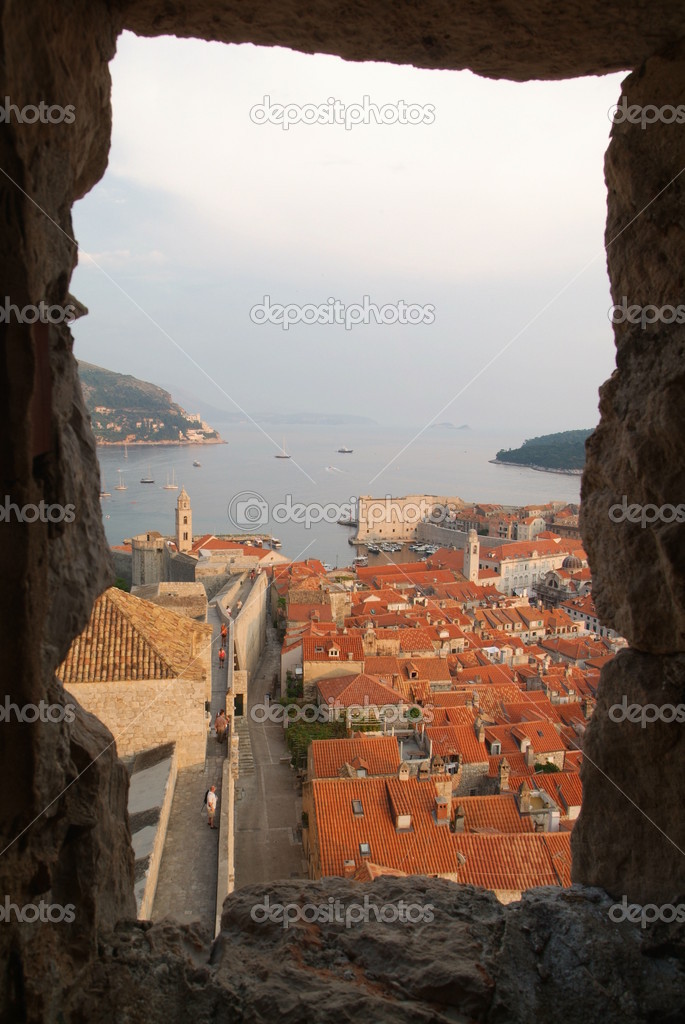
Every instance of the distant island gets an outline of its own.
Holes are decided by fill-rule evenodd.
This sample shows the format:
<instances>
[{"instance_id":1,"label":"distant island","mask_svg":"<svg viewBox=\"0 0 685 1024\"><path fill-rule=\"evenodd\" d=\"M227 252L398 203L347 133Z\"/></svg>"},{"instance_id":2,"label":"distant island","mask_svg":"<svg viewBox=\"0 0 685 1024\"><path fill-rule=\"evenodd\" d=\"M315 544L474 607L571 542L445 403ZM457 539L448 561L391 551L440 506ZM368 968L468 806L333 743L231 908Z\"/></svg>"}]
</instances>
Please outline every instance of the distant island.
<instances>
[{"instance_id":1,"label":"distant island","mask_svg":"<svg viewBox=\"0 0 685 1024\"><path fill-rule=\"evenodd\" d=\"M455 426L452 422L446 421L437 423L431 424L431 429L445 429L450 430L461 431L470 430L469 424L463 424L459 426Z\"/></svg>"},{"instance_id":2,"label":"distant island","mask_svg":"<svg viewBox=\"0 0 685 1024\"><path fill-rule=\"evenodd\" d=\"M190 414L173 401L169 393L156 385L139 380L133 376L120 374L85 362L79 362L79 373L83 394L97 443L104 445L178 445L226 443L214 429L202 420L199 414Z\"/></svg>"},{"instance_id":3,"label":"distant island","mask_svg":"<svg viewBox=\"0 0 685 1024\"><path fill-rule=\"evenodd\" d=\"M582 473L585 462L585 441L593 433L593 429L580 429L545 435L525 440L522 446L516 449L503 449L497 452L496 458L490 461L494 463L530 468L542 471L578 475Z\"/></svg>"}]
</instances>

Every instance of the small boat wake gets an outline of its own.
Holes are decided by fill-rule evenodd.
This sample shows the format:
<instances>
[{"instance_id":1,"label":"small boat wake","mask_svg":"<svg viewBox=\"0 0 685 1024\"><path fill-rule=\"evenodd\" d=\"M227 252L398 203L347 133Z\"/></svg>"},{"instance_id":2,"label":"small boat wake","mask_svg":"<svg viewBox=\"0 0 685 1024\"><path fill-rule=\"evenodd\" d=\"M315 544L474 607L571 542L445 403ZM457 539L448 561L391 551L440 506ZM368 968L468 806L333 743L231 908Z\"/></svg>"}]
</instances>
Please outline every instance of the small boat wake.
<instances>
[{"instance_id":1,"label":"small boat wake","mask_svg":"<svg viewBox=\"0 0 685 1024\"><path fill-rule=\"evenodd\" d=\"M325 468L327 472L344 474L348 472L346 471L334 466L327 466Z\"/></svg>"}]
</instances>

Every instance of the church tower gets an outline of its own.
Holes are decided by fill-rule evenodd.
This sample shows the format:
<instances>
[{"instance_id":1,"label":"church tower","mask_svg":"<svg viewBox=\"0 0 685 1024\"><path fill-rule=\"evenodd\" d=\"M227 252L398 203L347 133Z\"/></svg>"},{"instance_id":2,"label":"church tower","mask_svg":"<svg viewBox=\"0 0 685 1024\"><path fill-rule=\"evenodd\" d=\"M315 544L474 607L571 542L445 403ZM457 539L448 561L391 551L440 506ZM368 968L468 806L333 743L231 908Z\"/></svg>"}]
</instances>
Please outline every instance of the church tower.
<instances>
[{"instance_id":1,"label":"church tower","mask_svg":"<svg viewBox=\"0 0 685 1024\"><path fill-rule=\"evenodd\" d=\"M187 552L191 550L193 538L192 529L192 513L190 499L184 487L182 488L177 500L175 517L176 523L176 544L179 552Z\"/></svg>"},{"instance_id":2,"label":"church tower","mask_svg":"<svg viewBox=\"0 0 685 1024\"><path fill-rule=\"evenodd\" d=\"M478 583L479 575L479 556L480 544L477 532L471 528L468 533L468 541L464 553L464 563L463 574L468 581L474 583Z\"/></svg>"}]
</instances>

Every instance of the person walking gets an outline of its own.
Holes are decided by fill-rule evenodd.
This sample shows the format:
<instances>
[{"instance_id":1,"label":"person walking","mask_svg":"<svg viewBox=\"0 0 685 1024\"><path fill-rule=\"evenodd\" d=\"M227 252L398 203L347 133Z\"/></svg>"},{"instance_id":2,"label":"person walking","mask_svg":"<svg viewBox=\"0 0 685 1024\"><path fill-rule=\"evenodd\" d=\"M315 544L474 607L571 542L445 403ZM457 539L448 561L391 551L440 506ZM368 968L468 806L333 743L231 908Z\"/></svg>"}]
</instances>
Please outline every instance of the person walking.
<instances>
[{"instance_id":1,"label":"person walking","mask_svg":"<svg viewBox=\"0 0 685 1024\"><path fill-rule=\"evenodd\" d=\"M225 649L222 647L219 651L219 665L220 669L223 668L224 663L226 655Z\"/></svg>"},{"instance_id":2,"label":"person walking","mask_svg":"<svg viewBox=\"0 0 685 1024\"><path fill-rule=\"evenodd\" d=\"M221 709L215 720L215 729L218 743L223 743L225 737L228 724L224 709Z\"/></svg>"},{"instance_id":3,"label":"person walking","mask_svg":"<svg viewBox=\"0 0 685 1024\"><path fill-rule=\"evenodd\" d=\"M221 628L221 644L222 648L226 646L227 631L227 627L225 623L222 623Z\"/></svg>"},{"instance_id":4,"label":"person walking","mask_svg":"<svg viewBox=\"0 0 685 1024\"><path fill-rule=\"evenodd\" d=\"M206 801L208 821L208 826L215 830L214 822L217 804L216 786L212 785L209 790L206 797Z\"/></svg>"}]
</instances>

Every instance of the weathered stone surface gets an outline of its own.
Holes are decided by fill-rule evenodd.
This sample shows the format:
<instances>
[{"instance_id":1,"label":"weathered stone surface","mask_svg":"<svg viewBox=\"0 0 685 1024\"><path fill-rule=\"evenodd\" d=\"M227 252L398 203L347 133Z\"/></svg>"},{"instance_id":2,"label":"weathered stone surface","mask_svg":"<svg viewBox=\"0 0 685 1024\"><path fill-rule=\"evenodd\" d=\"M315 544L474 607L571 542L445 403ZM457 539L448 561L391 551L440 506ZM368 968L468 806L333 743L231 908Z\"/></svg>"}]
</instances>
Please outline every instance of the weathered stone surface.
<instances>
[{"instance_id":1,"label":"weathered stone surface","mask_svg":"<svg viewBox=\"0 0 685 1024\"><path fill-rule=\"evenodd\" d=\"M685 523L658 521L652 524L612 522L608 512L626 496L627 504L674 506L685 502L685 469L682 456L685 431L685 323L643 325L639 322L616 325L617 369L601 390L601 424L587 444L588 458L582 486L581 527L593 574L593 593L600 617L641 650L667 654L685 650ZM685 302L685 125L656 123L645 126L625 122L614 126L605 162L608 191L607 254L614 303L653 307L676 306ZM685 45L679 45L625 79L622 94L630 105L676 106L685 103ZM646 520L657 514L649 509Z\"/></svg>"},{"instance_id":2,"label":"weathered stone surface","mask_svg":"<svg viewBox=\"0 0 685 1024\"><path fill-rule=\"evenodd\" d=\"M436 879L382 879L368 886L333 878L321 883L286 882L265 891L252 887L234 893L224 904L221 933L210 950L206 935L196 929L163 922L154 926L124 924L102 942L99 959L77 977L63 1004L66 1020L98 1020L102 991L107 993L108 1013L117 1021L175 1024L233 1021L271 1024L275 1017L290 1024L353 1022L490 1022L494 1024L546 1024L560 1019L576 1024L602 1020L606 1024L636 1024L645 1020L676 1021L685 1003L685 978L677 958L683 951L683 932L645 929L609 919L612 900L598 890L576 887L570 890L534 889L518 904L502 907L491 894ZM413 924L368 922L345 927L343 923L299 923L286 930L278 922L258 923L252 919L252 908L263 903L266 894L273 903L327 906L330 898L349 908L363 906L364 896L372 906L432 905L433 921Z\"/></svg>"},{"instance_id":3,"label":"weathered stone surface","mask_svg":"<svg viewBox=\"0 0 685 1024\"><path fill-rule=\"evenodd\" d=\"M633 651L623 651L603 671L597 707L585 735L582 774L584 788L583 807L572 836L573 878L588 884L600 884L619 899L624 894L637 902L676 903L685 897L685 807L682 796L682 765L685 758L685 723L676 719L678 705L685 713L685 656L652 656ZM639 721L624 720L624 706ZM653 721L662 708L665 720Z\"/></svg>"},{"instance_id":4,"label":"weathered stone surface","mask_svg":"<svg viewBox=\"0 0 685 1024\"><path fill-rule=\"evenodd\" d=\"M238 43L285 46L306 52L334 53L348 60L384 61L428 68L468 68L483 76L523 81L533 78L557 79L632 68L685 33L685 17L681 8L669 0L608 4L598 0L579 0L571 5L561 5L554 0L528 0L524 3L503 3L498 0L456 3L440 0L429 4L380 0L370 3L323 0L307 4L290 0L258 0L247 5L239 0L224 0L220 5L210 0L117 0L124 26L141 35L173 34Z\"/></svg>"},{"instance_id":5,"label":"weathered stone surface","mask_svg":"<svg viewBox=\"0 0 685 1024\"><path fill-rule=\"evenodd\" d=\"M366 935L309 932L299 945L292 933L255 931L244 896L228 905L225 932L210 957L207 941L185 928L128 926L94 958L97 931L132 913L133 865L126 819L126 779L111 750L107 731L80 713L73 724L4 725L0 751L0 775L4 781L0 833L0 890L21 905L48 896L76 906L79 925L40 928L4 924L0 931L0 1020L55 1020L65 989L64 1019L140 1021L272 1019L280 1001L287 1020L326 1019L326 998L342 1019L458 1020L460 1015L498 1020L669 1020L684 993L667 953L675 939L606 924L605 905L588 898L527 896L521 908L499 908L489 896L447 897L438 927L424 925L425 946L369 927ZM73 125L4 125L0 135L0 251L6 292L16 304L66 302L75 255L70 206L100 179L106 166L111 122L109 62L122 26L146 35L174 34L236 42L247 41L427 67L470 68L480 74L515 79L556 78L646 65L626 82L630 103L682 103L684 10L670 0L608 4L601 0L467 3L296 4L198 0L75 0L67 4L6 0L0 11L0 94L21 106L45 101L76 107ZM0 559L4 690L18 703L64 700L53 671L87 620L94 598L112 578L97 499L99 483L93 439L83 406L68 328L36 330L14 323L0 325L0 470L4 492L20 505L40 502L76 505L75 524L4 523ZM602 391L602 423L591 441L583 489L583 535L589 552L600 614L646 653L674 655L683 651L684 559L680 526L609 526L607 510L615 500L677 504L682 498L682 325L618 328L618 371ZM674 304L683 298L683 181L683 126L616 126L607 160L609 269L615 301ZM681 870L640 816L625 818L625 799L587 763L584 809L576 840L574 875L647 900L678 889ZM652 799L655 820L662 822L682 765L682 744L657 730L637 740L607 725L607 701L624 686L631 701L644 685L653 697L668 660L630 656L605 675L599 711L588 733L589 755L611 776L621 768L643 805ZM678 659L672 658L673 679L683 681Z\"/></svg>"}]
</instances>

